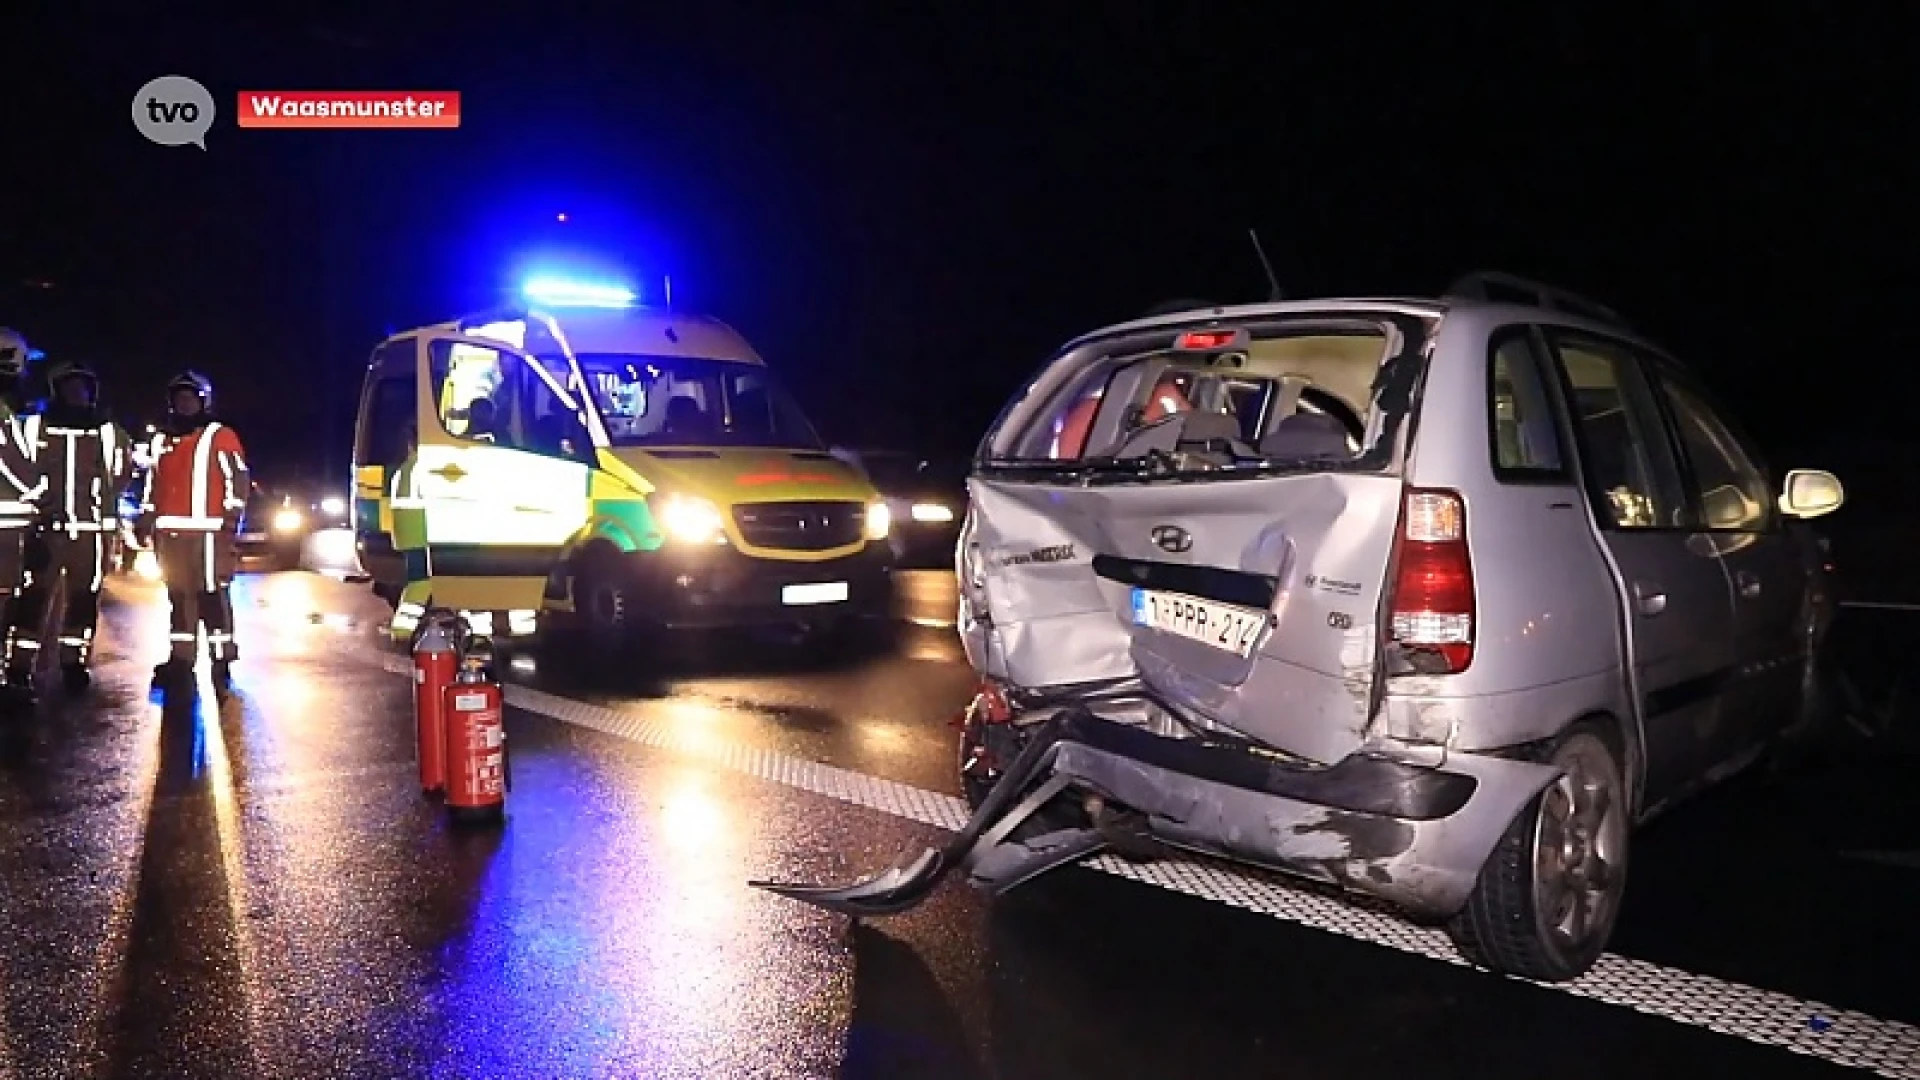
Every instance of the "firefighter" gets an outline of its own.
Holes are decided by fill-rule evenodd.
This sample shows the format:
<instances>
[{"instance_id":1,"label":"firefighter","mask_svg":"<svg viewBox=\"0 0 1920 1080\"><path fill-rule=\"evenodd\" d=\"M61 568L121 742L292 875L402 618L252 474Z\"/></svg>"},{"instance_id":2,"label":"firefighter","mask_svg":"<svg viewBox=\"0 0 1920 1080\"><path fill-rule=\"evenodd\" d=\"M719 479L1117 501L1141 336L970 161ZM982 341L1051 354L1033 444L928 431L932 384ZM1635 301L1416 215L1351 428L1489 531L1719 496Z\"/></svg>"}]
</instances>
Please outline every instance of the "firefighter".
<instances>
[{"instance_id":1,"label":"firefighter","mask_svg":"<svg viewBox=\"0 0 1920 1080\"><path fill-rule=\"evenodd\" d=\"M1051 456L1058 460L1077 460L1082 456L1094 420L1102 401L1103 390L1096 390L1074 404L1058 422ZM1137 425L1151 424L1191 409L1192 405L1178 385L1174 374L1168 373L1160 379Z\"/></svg>"},{"instance_id":2,"label":"firefighter","mask_svg":"<svg viewBox=\"0 0 1920 1080\"><path fill-rule=\"evenodd\" d=\"M142 516L142 533L152 538L170 603L170 656L153 672L156 689L192 672L198 629L205 627L216 692L224 698L231 688L231 663L237 656L229 588L236 569L235 539L252 481L238 434L214 417L212 384L205 376L189 370L168 383L170 412L155 439Z\"/></svg>"},{"instance_id":3,"label":"firefighter","mask_svg":"<svg viewBox=\"0 0 1920 1080\"><path fill-rule=\"evenodd\" d=\"M16 404L31 350L24 338L14 331L0 327L0 627L11 625L15 600L25 588L25 560L29 540L40 515L39 500L45 495L46 483L22 435ZM0 664L0 682L11 683L5 664ZM31 688L31 674L24 685Z\"/></svg>"},{"instance_id":4,"label":"firefighter","mask_svg":"<svg viewBox=\"0 0 1920 1080\"><path fill-rule=\"evenodd\" d=\"M64 612L58 637L60 667L66 687L76 693L90 685L89 662L113 535L118 528L119 499L130 474L130 438L99 406L99 377L84 365L58 361L48 370L49 399L42 410L26 415L21 422L22 442L37 462L46 486L32 561L37 570L9 621L5 643L5 664L10 684L30 688L39 637L56 593L65 592Z\"/></svg>"}]
</instances>

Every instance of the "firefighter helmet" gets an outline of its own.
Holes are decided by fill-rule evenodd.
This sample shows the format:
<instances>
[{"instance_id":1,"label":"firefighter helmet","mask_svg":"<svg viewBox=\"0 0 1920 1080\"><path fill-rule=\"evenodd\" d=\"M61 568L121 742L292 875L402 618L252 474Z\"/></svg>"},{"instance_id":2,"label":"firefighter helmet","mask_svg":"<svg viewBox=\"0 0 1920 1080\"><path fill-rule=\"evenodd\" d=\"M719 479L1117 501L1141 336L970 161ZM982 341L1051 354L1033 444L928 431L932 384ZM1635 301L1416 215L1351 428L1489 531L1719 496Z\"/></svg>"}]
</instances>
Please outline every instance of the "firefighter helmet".
<instances>
[{"instance_id":1,"label":"firefighter helmet","mask_svg":"<svg viewBox=\"0 0 1920 1080\"><path fill-rule=\"evenodd\" d=\"M46 377L49 388L57 389L59 385L70 379L77 378L85 379L97 389L99 381L97 373L84 364L75 361L59 360L49 366Z\"/></svg>"},{"instance_id":2,"label":"firefighter helmet","mask_svg":"<svg viewBox=\"0 0 1920 1080\"><path fill-rule=\"evenodd\" d=\"M11 329L0 327L0 377L16 378L23 374L33 351L22 334Z\"/></svg>"},{"instance_id":3,"label":"firefighter helmet","mask_svg":"<svg viewBox=\"0 0 1920 1080\"><path fill-rule=\"evenodd\" d=\"M213 388L209 378L195 371L188 370L176 375L168 384L167 389L170 403L173 395L182 391L192 392L200 399L203 411L211 412L213 403Z\"/></svg>"}]
</instances>

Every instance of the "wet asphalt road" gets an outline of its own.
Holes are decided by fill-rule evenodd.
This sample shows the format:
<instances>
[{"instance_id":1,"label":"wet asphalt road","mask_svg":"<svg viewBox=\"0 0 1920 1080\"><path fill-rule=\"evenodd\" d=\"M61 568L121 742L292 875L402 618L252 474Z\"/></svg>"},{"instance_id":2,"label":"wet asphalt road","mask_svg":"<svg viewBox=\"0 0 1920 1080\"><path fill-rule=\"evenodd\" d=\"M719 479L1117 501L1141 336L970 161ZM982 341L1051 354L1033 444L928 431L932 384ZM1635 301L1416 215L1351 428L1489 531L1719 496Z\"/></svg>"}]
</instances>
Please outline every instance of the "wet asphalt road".
<instances>
[{"instance_id":1,"label":"wet asphalt road","mask_svg":"<svg viewBox=\"0 0 1920 1080\"><path fill-rule=\"evenodd\" d=\"M1493 977L1429 957L1431 938L1373 914L1259 878L1158 870L1157 886L1082 867L1045 878L992 905L954 884L917 912L862 927L747 888L750 877L836 881L887 862L904 846L937 843L954 794L949 716L969 683L950 628L903 621L880 655L813 658L724 641L594 684L522 667L508 724L515 753L510 822L498 833L452 833L415 787L407 687L373 637L382 612L360 589L311 573L244 578L238 698L149 701L147 673L164 648L163 617L151 586L115 581L92 698L65 703L52 688L37 714L9 718L0 747L0 1077L1399 1077L1866 1076L1819 1058L1859 1061L1885 1076L1920 1075L1920 919L1913 757L1892 737L1842 742L1785 778L1741 780L1642 833L1628 909L1607 974L1571 993ZM936 624L952 615L951 578L931 572L904 581L901 614ZM1898 621L1849 627L1865 641L1912 633Z\"/></svg>"}]
</instances>

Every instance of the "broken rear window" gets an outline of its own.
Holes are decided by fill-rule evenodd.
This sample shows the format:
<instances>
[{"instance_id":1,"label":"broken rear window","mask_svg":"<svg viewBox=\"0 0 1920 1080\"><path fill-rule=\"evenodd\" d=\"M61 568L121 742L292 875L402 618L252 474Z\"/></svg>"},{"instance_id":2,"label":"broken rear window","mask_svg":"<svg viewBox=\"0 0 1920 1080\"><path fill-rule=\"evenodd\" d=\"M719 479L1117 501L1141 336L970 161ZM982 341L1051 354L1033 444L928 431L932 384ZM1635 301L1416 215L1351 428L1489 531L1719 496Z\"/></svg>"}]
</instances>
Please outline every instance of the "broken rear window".
<instances>
[{"instance_id":1,"label":"broken rear window","mask_svg":"<svg viewBox=\"0 0 1920 1080\"><path fill-rule=\"evenodd\" d=\"M1318 323L1288 327L1286 323L1161 333L1153 339L1098 343L1060 355L1037 379L1032 392L1045 398L1010 410L989 442L989 463L1106 466L1136 471L1149 462L1158 473L1353 461L1372 447L1375 378L1397 340L1387 327Z\"/></svg>"}]
</instances>

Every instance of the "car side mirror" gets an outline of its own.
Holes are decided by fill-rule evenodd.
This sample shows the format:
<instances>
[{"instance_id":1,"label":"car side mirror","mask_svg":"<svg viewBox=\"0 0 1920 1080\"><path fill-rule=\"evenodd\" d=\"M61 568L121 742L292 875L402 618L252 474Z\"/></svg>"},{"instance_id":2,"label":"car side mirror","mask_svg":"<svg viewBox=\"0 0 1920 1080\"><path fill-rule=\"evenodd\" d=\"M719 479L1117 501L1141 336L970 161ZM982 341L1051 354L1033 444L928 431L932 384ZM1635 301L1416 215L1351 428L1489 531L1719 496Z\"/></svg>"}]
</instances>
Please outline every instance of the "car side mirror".
<instances>
[{"instance_id":1,"label":"car side mirror","mask_svg":"<svg viewBox=\"0 0 1920 1080\"><path fill-rule=\"evenodd\" d=\"M1809 519L1832 513L1843 505L1845 498L1843 484L1834 474L1822 470L1794 469L1786 475L1779 501L1780 510L1785 514L1802 519Z\"/></svg>"}]
</instances>

